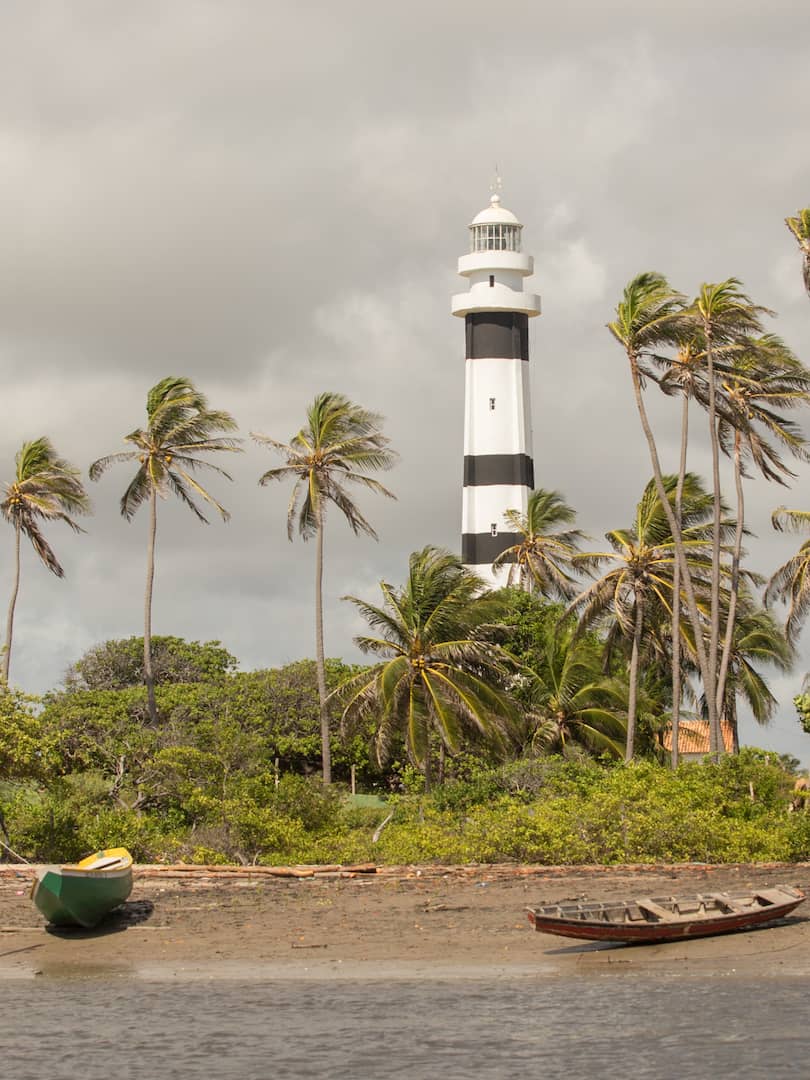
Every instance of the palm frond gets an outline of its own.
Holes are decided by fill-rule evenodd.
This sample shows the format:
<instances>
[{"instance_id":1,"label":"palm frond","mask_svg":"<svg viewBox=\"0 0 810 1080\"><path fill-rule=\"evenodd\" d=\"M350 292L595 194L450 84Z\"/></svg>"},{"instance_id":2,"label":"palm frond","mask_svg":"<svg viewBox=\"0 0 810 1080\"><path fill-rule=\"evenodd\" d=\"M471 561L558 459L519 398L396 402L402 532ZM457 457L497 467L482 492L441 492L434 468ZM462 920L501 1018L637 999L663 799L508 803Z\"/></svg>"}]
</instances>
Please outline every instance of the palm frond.
<instances>
[{"instance_id":1,"label":"palm frond","mask_svg":"<svg viewBox=\"0 0 810 1080\"><path fill-rule=\"evenodd\" d=\"M178 467L172 466L168 471L171 485L176 494L180 495L180 490L183 485L187 485L201 498L216 509L223 521L227 522L230 518L230 513L204 488L184 469ZM183 500L189 507L194 509L199 519L206 521L204 517L193 504L190 499L183 496Z\"/></svg>"},{"instance_id":2,"label":"palm frond","mask_svg":"<svg viewBox=\"0 0 810 1080\"><path fill-rule=\"evenodd\" d=\"M32 521L28 521L21 524L21 530L27 537L31 543L37 555L49 571L59 578L64 578L64 571L53 550L41 532Z\"/></svg>"}]
</instances>

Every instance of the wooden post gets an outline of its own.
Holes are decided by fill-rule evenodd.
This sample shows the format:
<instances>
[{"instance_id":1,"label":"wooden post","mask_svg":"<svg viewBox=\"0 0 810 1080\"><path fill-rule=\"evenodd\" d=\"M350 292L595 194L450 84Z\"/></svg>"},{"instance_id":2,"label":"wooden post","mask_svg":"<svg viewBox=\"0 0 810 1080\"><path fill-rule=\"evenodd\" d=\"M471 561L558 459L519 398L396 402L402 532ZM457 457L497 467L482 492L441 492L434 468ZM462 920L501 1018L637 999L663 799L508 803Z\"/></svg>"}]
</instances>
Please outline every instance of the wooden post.
<instances>
[{"instance_id":1,"label":"wooden post","mask_svg":"<svg viewBox=\"0 0 810 1080\"><path fill-rule=\"evenodd\" d=\"M353 763L351 769L351 791L352 795L356 795L356 767Z\"/></svg>"}]
</instances>

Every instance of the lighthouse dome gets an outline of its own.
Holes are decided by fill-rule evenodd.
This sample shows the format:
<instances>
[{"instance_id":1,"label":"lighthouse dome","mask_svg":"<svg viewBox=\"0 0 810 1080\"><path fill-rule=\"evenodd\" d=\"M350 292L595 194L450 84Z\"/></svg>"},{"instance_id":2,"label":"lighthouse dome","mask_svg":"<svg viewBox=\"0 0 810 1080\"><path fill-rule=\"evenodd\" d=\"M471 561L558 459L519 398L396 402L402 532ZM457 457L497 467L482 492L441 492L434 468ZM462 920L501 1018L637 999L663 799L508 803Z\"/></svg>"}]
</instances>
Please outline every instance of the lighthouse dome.
<instances>
[{"instance_id":1,"label":"lighthouse dome","mask_svg":"<svg viewBox=\"0 0 810 1080\"><path fill-rule=\"evenodd\" d=\"M517 252L521 251L521 237L522 225L514 214L501 206L500 198L496 191L491 197L490 206L479 213L470 224L470 251L475 252L496 250Z\"/></svg>"},{"instance_id":2,"label":"lighthouse dome","mask_svg":"<svg viewBox=\"0 0 810 1080\"><path fill-rule=\"evenodd\" d=\"M490 206L480 212L472 221L471 227L482 224L503 224L520 225L520 223L515 215L510 211L501 206L500 196L495 192L490 199Z\"/></svg>"}]
</instances>

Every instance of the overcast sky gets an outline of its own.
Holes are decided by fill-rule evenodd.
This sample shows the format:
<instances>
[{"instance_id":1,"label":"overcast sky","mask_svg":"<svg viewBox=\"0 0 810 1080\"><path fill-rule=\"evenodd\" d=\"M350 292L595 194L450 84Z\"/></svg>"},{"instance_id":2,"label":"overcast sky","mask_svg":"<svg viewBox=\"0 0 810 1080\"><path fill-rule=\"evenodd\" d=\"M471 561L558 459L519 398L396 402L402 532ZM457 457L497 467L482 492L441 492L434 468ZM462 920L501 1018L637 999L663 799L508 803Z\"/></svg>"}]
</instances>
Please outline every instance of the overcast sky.
<instances>
[{"instance_id":1,"label":"overcast sky","mask_svg":"<svg viewBox=\"0 0 810 1080\"><path fill-rule=\"evenodd\" d=\"M186 375L249 430L288 440L315 394L333 389L380 413L401 462L384 479L399 499L361 498L381 540L356 539L336 514L326 526L326 653L358 660L351 638L362 629L343 593L378 599L378 580L403 581L409 552L431 543L459 550L464 373L464 324L450 315L450 296L466 286L454 273L471 218L487 204L496 161L504 180L503 203L521 219L545 313L530 324L536 483L563 492L601 548L605 530L627 526L650 471L623 355L604 328L627 281L640 270L658 269L685 293L735 274L755 299L780 313L772 328L810 361L810 303L802 289L799 253L782 220L810 202L810 16L803 0L682 2L671 16L640 2L412 2L145 2L0 0L0 356L4 402L0 460L7 479L21 442L45 434L77 466L123 448L122 436L145 422L145 392L166 374ZM231 524L200 525L179 504L160 505L154 631L201 640L219 638L249 670L313 655L314 545L286 541L287 488L257 488L257 478L277 460L250 440L231 464L235 483L212 481L212 491L232 512ZM34 693L58 684L67 666L94 642L141 633L147 517L125 524L117 505L131 472L120 465L91 487L96 511L80 538L57 526L48 534L67 571L59 582L25 552L11 679ZM750 565L768 575L798 547L801 538L773 534L768 519L776 504L810 508L807 467L789 492L761 482L749 483ZM802 733L790 702L810 664L808 634L794 675L772 679L781 711L766 731L743 718L742 741L795 754L810 765L810 738ZM677 409L649 395L665 468L676 468ZM8 528L0 571L0 605L11 587L12 533ZM696 417L691 468L708 475L707 446Z\"/></svg>"}]
</instances>

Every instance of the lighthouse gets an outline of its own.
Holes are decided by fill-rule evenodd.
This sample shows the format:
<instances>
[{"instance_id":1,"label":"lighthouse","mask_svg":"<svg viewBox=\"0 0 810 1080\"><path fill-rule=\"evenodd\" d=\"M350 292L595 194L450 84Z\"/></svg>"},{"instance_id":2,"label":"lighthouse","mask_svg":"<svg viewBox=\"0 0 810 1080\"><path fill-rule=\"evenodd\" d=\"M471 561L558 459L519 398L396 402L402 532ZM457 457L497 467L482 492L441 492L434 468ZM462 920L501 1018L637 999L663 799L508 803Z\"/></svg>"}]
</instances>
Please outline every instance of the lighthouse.
<instances>
[{"instance_id":1,"label":"lighthouse","mask_svg":"<svg viewBox=\"0 0 810 1080\"><path fill-rule=\"evenodd\" d=\"M521 252L522 225L513 213L503 207L497 190L486 208L469 224L470 251L458 259L458 274L468 281L467 291L452 297L452 314L465 319L466 353L462 538L462 562L495 588L505 583L505 572L492 572L493 559L520 541L520 535L509 531L503 516L508 509L526 513L529 494L534 486L529 370L528 319L540 314L540 296L524 291L525 280L533 273L533 257Z\"/></svg>"}]
</instances>

